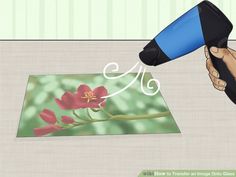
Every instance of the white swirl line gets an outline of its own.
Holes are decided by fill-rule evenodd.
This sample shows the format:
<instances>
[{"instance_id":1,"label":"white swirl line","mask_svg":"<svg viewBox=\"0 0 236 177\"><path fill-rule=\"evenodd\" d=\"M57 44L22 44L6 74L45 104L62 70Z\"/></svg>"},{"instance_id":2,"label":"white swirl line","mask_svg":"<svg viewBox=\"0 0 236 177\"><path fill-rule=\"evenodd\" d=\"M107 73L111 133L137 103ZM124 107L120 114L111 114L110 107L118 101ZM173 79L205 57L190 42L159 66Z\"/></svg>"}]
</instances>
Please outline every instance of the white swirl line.
<instances>
[{"instance_id":1,"label":"white swirl line","mask_svg":"<svg viewBox=\"0 0 236 177\"><path fill-rule=\"evenodd\" d=\"M102 97L100 98L107 98L112 97L118 94L119 94L131 86L138 78L141 72L142 68L142 65L141 67L140 65L139 70L135 78L126 86L122 89L109 95Z\"/></svg>"},{"instance_id":2,"label":"white swirl line","mask_svg":"<svg viewBox=\"0 0 236 177\"><path fill-rule=\"evenodd\" d=\"M115 72L119 71L119 65L117 63L113 62L112 62L110 63L109 63L104 67L103 72L103 76L107 79L112 80L120 78L128 74L135 68L136 68L136 66L140 63L138 62L131 68L126 72L118 76L107 76L106 69L107 71L107 68L113 65L116 67L112 70L110 71Z\"/></svg>"},{"instance_id":3,"label":"white swirl line","mask_svg":"<svg viewBox=\"0 0 236 177\"><path fill-rule=\"evenodd\" d=\"M157 90L155 92L151 93L149 93L144 90L143 83L144 77L146 70L146 68L144 68L141 79L141 89L144 94L148 96L152 96L156 94L160 91L160 84L159 80L153 78L149 80L148 80L147 84L147 88L150 90L152 90L155 88L151 86L150 87L150 83L153 81L156 82L157 86Z\"/></svg>"}]
</instances>

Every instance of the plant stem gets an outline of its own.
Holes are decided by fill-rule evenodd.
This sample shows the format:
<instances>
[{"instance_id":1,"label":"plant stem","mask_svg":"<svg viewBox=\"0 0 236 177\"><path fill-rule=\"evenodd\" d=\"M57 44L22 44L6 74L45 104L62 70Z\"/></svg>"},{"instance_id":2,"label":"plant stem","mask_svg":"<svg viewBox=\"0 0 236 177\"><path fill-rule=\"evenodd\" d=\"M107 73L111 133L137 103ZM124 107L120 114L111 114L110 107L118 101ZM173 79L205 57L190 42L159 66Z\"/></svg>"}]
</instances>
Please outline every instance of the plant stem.
<instances>
[{"instance_id":1,"label":"plant stem","mask_svg":"<svg viewBox=\"0 0 236 177\"><path fill-rule=\"evenodd\" d=\"M163 112L154 114L147 115L149 114L145 115L118 115L112 116L110 120L134 120L147 119L158 118L170 115L170 112L169 111L165 111L167 112Z\"/></svg>"},{"instance_id":2,"label":"plant stem","mask_svg":"<svg viewBox=\"0 0 236 177\"><path fill-rule=\"evenodd\" d=\"M72 112L75 117L83 121L89 122L88 121L88 120L82 118L77 114L75 110L72 111Z\"/></svg>"},{"instance_id":3,"label":"plant stem","mask_svg":"<svg viewBox=\"0 0 236 177\"><path fill-rule=\"evenodd\" d=\"M133 120L150 119L159 118L167 116L171 114L169 111L165 111L167 112L163 112L154 114L147 115L149 114L143 115L116 115L112 116L108 119L97 120L95 119L86 121L86 122L75 123L71 126L67 128L70 128L76 127L78 126L92 124L92 123L108 121L113 120L120 121Z\"/></svg>"},{"instance_id":4,"label":"plant stem","mask_svg":"<svg viewBox=\"0 0 236 177\"><path fill-rule=\"evenodd\" d=\"M80 119L80 117L75 111L75 110L72 111L73 115L74 115L78 118Z\"/></svg>"},{"instance_id":5,"label":"plant stem","mask_svg":"<svg viewBox=\"0 0 236 177\"><path fill-rule=\"evenodd\" d=\"M113 117L113 114L110 113L105 110L104 108L100 107L100 110L104 113L110 118Z\"/></svg>"},{"instance_id":6,"label":"plant stem","mask_svg":"<svg viewBox=\"0 0 236 177\"><path fill-rule=\"evenodd\" d=\"M93 120L92 116L90 115L89 108L85 109L87 110L87 114L90 120Z\"/></svg>"},{"instance_id":7,"label":"plant stem","mask_svg":"<svg viewBox=\"0 0 236 177\"><path fill-rule=\"evenodd\" d=\"M93 112L97 112L101 110L100 109L90 108Z\"/></svg>"}]
</instances>

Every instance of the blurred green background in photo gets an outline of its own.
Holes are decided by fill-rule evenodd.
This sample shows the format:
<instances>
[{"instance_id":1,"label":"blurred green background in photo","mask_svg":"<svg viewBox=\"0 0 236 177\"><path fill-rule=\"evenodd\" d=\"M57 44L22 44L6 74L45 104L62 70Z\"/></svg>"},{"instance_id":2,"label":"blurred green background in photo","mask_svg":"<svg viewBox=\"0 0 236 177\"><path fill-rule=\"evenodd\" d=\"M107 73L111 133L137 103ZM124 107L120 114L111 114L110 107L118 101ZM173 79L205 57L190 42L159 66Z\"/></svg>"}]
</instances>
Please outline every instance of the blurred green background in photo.
<instances>
[{"instance_id":1,"label":"blurred green background in photo","mask_svg":"<svg viewBox=\"0 0 236 177\"><path fill-rule=\"evenodd\" d=\"M72 110L63 110L59 108L55 101L55 98L61 98L65 91L77 92L76 91L79 85L86 84L92 89L103 85L108 90L109 94L113 93L123 88L134 79L137 73L130 73L121 79L113 80L106 80L102 74L89 74L67 75L48 75L30 76L28 82L22 111L17 136L20 137L29 137L34 136L33 130L34 128L43 127L48 124L39 117L39 113L46 108L54 111L59 121L61 116L65 115L73 117ZM72 128L56 132L48 135L49 136L65 136L88 135L95 135L130 134L161 133L180 133L180 131L171 114L165 117L148 119L119 121L115 120L93 123ZM141 83L141 77L139 77L132 86L120 94L110 98L107 98L106 103L105 110L115 115L119 114L130 115L146 115L169 111L168 107L165 102L160 92L154 96L147 96L143 94L140 87ZM92 117L99 119L103 119L105 115L100 112L96 112L90 111ZM146 73L144 79L144 86L145 90L150 92L146 87L147 81L152 78L151 73ZM84 108L76 111L82 117L86 115ZM158 86L153 82L151 86L155 88ZM111 76L115 76L117 74L108 74Z\"/></svg>"}]
</instances>

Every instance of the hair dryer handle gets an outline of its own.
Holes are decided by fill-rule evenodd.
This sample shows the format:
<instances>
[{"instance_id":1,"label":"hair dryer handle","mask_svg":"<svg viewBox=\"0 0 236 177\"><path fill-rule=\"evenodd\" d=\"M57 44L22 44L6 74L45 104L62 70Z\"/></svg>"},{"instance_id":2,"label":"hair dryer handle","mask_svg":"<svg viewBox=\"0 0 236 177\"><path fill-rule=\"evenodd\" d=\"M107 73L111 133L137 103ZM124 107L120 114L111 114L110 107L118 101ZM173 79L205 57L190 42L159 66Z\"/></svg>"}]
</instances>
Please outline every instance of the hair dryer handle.
<instances>
[{"instance_id":1,"label":"hair dryer handle","mask_svg":"<svg viewBox=\"0 0 236 177\"><path fill-rule=\"evenodd\" d=\"M212 55L211 52L209 52L211 60L212 60L213 65L219 73L220 77L220 79L224 80L227 84L225 90L226 95L230 98L230 100L236 104L236 81L234 77L231 73L226 65L222 59L219 59ZM215 46L216 46L220 48L227 48L227 41L222 44L222 42L220 46L218 42L216 45L207 45L208 51L210 51L210 47Z\"/></svg>"}]
</instances>

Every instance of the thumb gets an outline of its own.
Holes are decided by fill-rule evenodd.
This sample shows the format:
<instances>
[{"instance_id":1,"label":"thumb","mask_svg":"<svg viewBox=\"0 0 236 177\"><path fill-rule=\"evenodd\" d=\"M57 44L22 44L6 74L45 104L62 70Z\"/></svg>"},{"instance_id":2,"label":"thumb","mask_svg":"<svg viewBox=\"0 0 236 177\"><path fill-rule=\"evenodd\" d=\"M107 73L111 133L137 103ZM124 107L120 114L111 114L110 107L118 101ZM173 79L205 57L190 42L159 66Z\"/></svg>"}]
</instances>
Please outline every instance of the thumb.
<instances>
[{"instance_id":1,"label":"thumb","mask_svg":"<svg viewBox=\"0 0 236 177\"><path fill-rule=\"evenodd\" d=\"M234 77L236 81L236 59L229 49L224 48L220 48L212 47L211 46L210 51L212 54L213 55L218 58L223 60L223 61L226 65L229 70Z\"/></svg>"},{"instance_id":2,"label":"thumb","mask_svg":"<svg viewBox=\"0 0 236 177\"><path fill-rule=\"evenodd\" d=\"M226 64L229 62L234 58L230 52L227 48L223 48L211 47L210 50L211 54L218 58L223 60Z\"/></svg>"}]
</instances>

